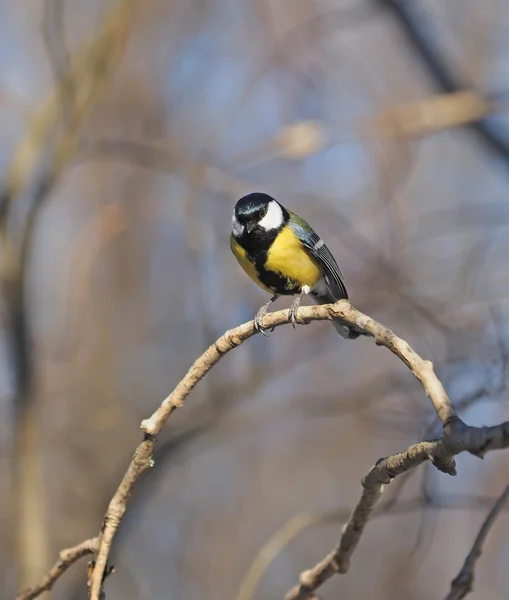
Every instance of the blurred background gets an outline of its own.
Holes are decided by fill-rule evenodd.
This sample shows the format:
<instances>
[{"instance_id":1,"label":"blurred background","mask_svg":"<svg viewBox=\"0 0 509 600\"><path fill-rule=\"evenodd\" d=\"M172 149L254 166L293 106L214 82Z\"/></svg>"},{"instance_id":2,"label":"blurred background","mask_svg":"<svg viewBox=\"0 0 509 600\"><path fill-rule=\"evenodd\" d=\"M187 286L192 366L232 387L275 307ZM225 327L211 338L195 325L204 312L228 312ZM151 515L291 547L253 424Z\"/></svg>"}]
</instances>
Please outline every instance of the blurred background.
<instances>
[{"instance_id":1,"label":"blurred background","mask_svg":"<svg viewBox=\"0 0 509 600\"><path fill-rule=\"evenodd\" d=\"M507 418L509 252L509 123L507 116L509 60L509 8L499 0L285 0L108 0L1 0L0 5L1 332L0 343L0 597L13 597L17 588L35 583L54 561L60 549L96 535L107 506L141 436L139 425L174 387L196 357L224 331L251 318L267 297L241 271L229 249L231 213L237 198L249 191L266 191L311 222L339 260L354 305L394 330L434 364L462 417L470 424L495 424ZM281 598L305 570L330 551L361 491L360 479L377 460L437 432L429 402L406 366L368 339L342 342L327 322L280 328L267 339L259 335L229 355L203 380L159 436L153 469L138 483L109 557L117 570L106 583L107 600ZM369 524L347 575L333 578L321 591L321 598L426 600L444 597L487 511L509 479L507 456L490 453L484 461L461 455L454 480L423 466L386 487L381 514ZM479 562L472 599L501 600L509 588L509 520L502 514ZM55 600L86 599L85 558L59 579L50 596ZM272 537L274 560L264 570L255 559Z\"/></svg>"}]
</instances>

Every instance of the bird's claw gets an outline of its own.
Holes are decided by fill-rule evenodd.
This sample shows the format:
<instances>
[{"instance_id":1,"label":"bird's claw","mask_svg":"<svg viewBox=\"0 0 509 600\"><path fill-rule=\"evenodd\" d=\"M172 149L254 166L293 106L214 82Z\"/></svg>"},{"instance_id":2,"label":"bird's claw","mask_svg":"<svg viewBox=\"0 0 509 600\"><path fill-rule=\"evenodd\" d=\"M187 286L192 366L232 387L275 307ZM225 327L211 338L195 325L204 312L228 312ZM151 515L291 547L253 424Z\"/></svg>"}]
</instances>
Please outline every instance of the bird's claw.
<instances>
[{"instance_id":1,"label":"bird's claw","mask_svg":"<svg viewBox=\"0 0 509 600\"><path fill-rule=\"evenodd\" d=\"M299 297L295 299L290 308L289 313L290 320L294 329L296 328L297 320L297 312L300 305L300 297Z\"/></svg>"},{"instance_id":2,"label":"bird's claw","mask_svg":"<svg viewBox=\"0 0 509 600\"><path fill-rule=\"evenodd\" d=\"M263 318L267 313L270 306L278 297L277 295L274 295L269 302L263 305L258 311L254 319L254 326L255 330L261 333L268 338L269 334L266 331L266 329L263 324ZM270 331L274 331L275 327L272 327Z\"/></svg>"},{"instance_id":3,"label":"bird's claw","mask_svg":"<svg viewBox=\"0 0 509 600\"><path fill-rule=\"evenodd\" d=\"M266 337L269 337L269 333L266 332L266 328L263 325L263 318L266 314L267 313L267 309L266 307L262 307L258 312L255 317L254 320L254 326L255 330L261 333Z\"/></svg>"}]
</instances>

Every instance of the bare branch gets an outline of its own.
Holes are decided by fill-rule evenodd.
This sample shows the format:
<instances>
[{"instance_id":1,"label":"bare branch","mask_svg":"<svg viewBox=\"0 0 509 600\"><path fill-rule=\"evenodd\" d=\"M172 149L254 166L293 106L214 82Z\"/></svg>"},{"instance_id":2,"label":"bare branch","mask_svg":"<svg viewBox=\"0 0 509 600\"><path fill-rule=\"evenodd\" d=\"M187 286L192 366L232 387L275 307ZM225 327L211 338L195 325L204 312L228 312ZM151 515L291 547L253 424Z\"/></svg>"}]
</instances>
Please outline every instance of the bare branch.
<instances>
[{"instance_id":1,"label":"bare branch","mask_svg":"<svg viewBox=\"0 0 509 600\"><path fill-rule=\"evenodd\" d=\"M447 435L442 440L417 444L405 452L380 461L363 480L364 492L347 526L339 547L312 571L306 573L305 589L317 587L336 572L336 561L340 560L342 573L348 569L350 558L381 495L383 485L399 474L409 470L429 459L441 470L450 474L455 474L454 455L467 450L481 456L485 451L509 446L509 423L493 428L468 428L459 418L445 390L434 372L432 363L421 358L408 344L383 325L357 310L346 299L331 305L300 307L298 314L298 321L305 324L312 321L338 318L374 337L376 345L383 345L400 358L422 384L434 407ZM110 502L103 524L92 589L91 600L99 600L100 587L113 539L125 512L130 491L141 474L152 465L152 452L156 437L173 411L183 406L184 402L196 385L223 356L257 333L252 321L225 333L198 358L185 376L149 419L142 421L141 426L146 438L139 446L119 488ZM264 325L270 329L289 323L288 310L271 313L265 317ZM304 599L306 595L288 596Z\"/></svg>"},{"instance_id":2,"label":"bare branch","mask_svg":"<svg viewBox=\"0 0 509 600\"><path fill-rule=\"evenodd\" d=\"M311 570L301 575L301 584L287 595L287 600L308 598L312 592L335 573L348 571L350 559L382 493L383 487L395 477L429 460L440 470L451 475L456 474L454 455L467 451L481 457L489 451L509 447L509 421L494 427L469 427L460 420L445 390L434 372L432 363L421 358L407 343L381 324L355 309L349 301L342 300L337 303L299 308L297 319L302 325L314 321L339 319L373 337L377 345L385 346L405 363L423 386L432 403L443 426L444 434L443 439L421 442L412 446L403 453L379 460L363 480L363 492L359 502L346 526L339 545L332 553ZM91 600L100 600L104 574L108 572L107 563L114 536L127 509L128 500L135 484L145 470L153 466L152 454L156 437L174 410L181 407L196 385L224 355L258 333L251 321L226 332L199 357L173 391L161 404L151 417L141 422L144 435L118 488L109 504L100 533L95 565L89 581ZM289 323L289 310L285 310L267 314L263 324L269 328L275 328Z\"/></svg>"},{"instance_id":3,"label":"bare branch","mask_svg":"<svg viewBox=\"0 0 509 600\"><path fill-rule=\"evenodd\" d=\"M184 402L195 386L223 356L257 333L252 321L225 333L198 358L185 376L149 419L144 420L140 425L146 436L137 449L126 473L106 512L100 537L100 545L93 576L90 600L99 600L100 588L114 537L127 507L127 502L132 488L142 473L152 465L152 453L156 435L160 432L172 412L183 406ZM444 427L460 421L442 385L434 373L432 362L421 359L404 340L399 338L391 331L373 319L356 310L348 301L340 301L333 305L300 307L298 314L299 323L339 318L374 337L376 344L385 346L400 358L420 381L431 400ZM357 518L366 523L381 493L374 484L370 489L366 488ZM270 329L289 323L289 315L287 310L271 313L265 317L264 325ZM426 460L433 454L426 448L415 458L409 458L410 464L404 471ZM454 469L453 455L449 452L446 458L435 457L448 473ZM351 554L360 536L361 531L356 538L348 541ZM383 480L387 479L387 475L383 475Z\"/></svg>"},{"instance_id":4,"label":"bare branch","mask_svg":"<svg viewBox=\"0 0 509 600\"><path fill-rule=\"evenodd\" d=\"M493 506L482 525L471 549L460 571L451 584L451 589L445 600L460 600L472 591L473 587L475 566L482 553L483 545L495 521L504 507L509 501L509 485L508 485Z\"/></svg>"},{"instance_id":5,"label":"bare branch","mask_svg":"<svg viewBox=\"0 0 509 600\"><path fill-rule=\"evenodd\" d=\"M134 485L144 471L153 466L152 452L155 442L154 436L146 435L144 440L138 445L131 462L122 480L109 505L102 525L98 550L94 568L90 578L89 586L91 600L100 600L103 582L107 567L108 558L113 539L127 508L127 502Z\"/></svg>"},{"instance_id":6,"label":"bare branch","mask_svg":"<svg viewBox=\"0 0 509 600\"><path fill-rule=\"evenodd\" d=\"M307 528L327 524L341 522L348 518L349 510L341 509L333 512L313 515L314 514L301 513L293 516L280 527L267 541L257 553L253 562L243 578L238 590L235 600L252 600L262 579L272 562L283 550L287 546ZM445 496L441 498L429 498L415 497L402 502L396 502L391 498L373 514L373 518L390 515L410 513L425 507L437 510L466 510L484 508L494 503L492 498L465 496ZM468 505L460 501L465 499L469 500Z\"/></svg>"},{"instance_id":7,"label":"bare branch","mask_svg":"<svg viewBox=\"0 0 509 600\"><path fill-rule=\"evenodd\" d=\"M344 574L348 571L351 557L372 514L374 509L382 494L384 484L389 484L393 478L414 468L427 460L431 460L439 470L452 475L456 474L453 455L466 451L482 456L486 451L509 447L509 421L493 427L469 427L459 420L459 424L440 440L419 443L412 446L406 451L378 461L362 481L363 491L360 499L344 529L339 544L334 550L311 569L300 574L300 584L296 586L286 595L284 600L306 600L313 597L315 591L336 573Z\"/></svg>"},{"instance_id":8,"label":"bare branch","mask_svg":"<svg viewBox=\"0 0 509 600\"><path fill-rule=\"evenodd\" d=\"M59 554L59 559L45 576L39 584L31 588L26 589L17 594L16 600L31 600L37 597L45 591L49 591L64 572L73 564L81 558L87 555L93 554L97 551L99 539L96 537L84 541L73 547L62 550Z\"/></svg>"},{"instance_id":9,"label":"bare branch","mask_svg":"<svg viewBox=\"0 0 509 600\"><path fill-rule=\"evenodd\" d=\"M376 344L384 346L399 357L410 369L414 375L422 384L444 426L448 425L458 418L455 410L445 390L433 371L433 365L430 361L424 360L404 341L383 325L357 310L347 301L340 301L332 305L312 306L302 307L298 314L299 322L306 324L311 321L341 319L374 337ZM250 322L227 332L198 359L185 377L150 418L142 422L141 427L145 433L155 435L159 433L169 415L174 409L182 406L185 399L196 384L224 354L236 347L254 334L253 323ZM280 311L266 315L264 323L267 328L280 327L288 322L288 311Z\"/></svg>"},{"instance_id":10,"label":"bare branch","mask_svg":"<svg viewBox=\"0 0 509 600\"><path fill-rule=\"evenodd\" d=\"M362 481L363 489L361 497L350 518L344 528L339 544L334 550L311 569L302 572L299 578L300 583L296 586L285 596L285 600L305 600L313 596L316 590L336 573L346 573L350 565L350 559L361 537L367 523L370 519L383 491L383 485L390 483L391 479L417 466L428 459L433 455L437 442L422 442L411 447L405 452L380 460L370 471ZM451 462L442 464L443 469L451 475L455 474L455 468L454 461L451 456Z\"/></svg>"}]
</instances>

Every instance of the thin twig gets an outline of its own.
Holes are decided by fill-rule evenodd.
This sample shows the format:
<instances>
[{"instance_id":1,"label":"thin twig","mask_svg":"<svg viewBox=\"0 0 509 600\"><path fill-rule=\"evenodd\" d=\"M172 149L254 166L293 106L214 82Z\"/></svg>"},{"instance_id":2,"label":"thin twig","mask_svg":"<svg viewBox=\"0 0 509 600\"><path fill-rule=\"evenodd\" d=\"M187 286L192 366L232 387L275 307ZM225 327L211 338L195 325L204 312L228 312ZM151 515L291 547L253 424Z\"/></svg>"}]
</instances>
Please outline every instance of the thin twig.
<instances>
[{"instance_id":1,"label":"thin twig","mask_svg":"<svg viewBox=\"0 0 509 600\"><path fill-rule=\"evenodd\" d=\"M39 584L31 588L27 588L16 595L16 600L31 600L37 597L45 591L49 591L64 572L73 564L81 558L87 555L93 554L97 551L99 539L96 537L84 541L73 547L62 550L59 554L58 560L43 578Z\"/></svg>"},{"instance_id":2,"label":"thin twig","mask_svg":"<svg viewBox=\"0 0 509 600\"><path fill-rule=\"evenodd\" d=\"M316 514L301 513L293 516L280 527L267 541L257 553L251 565L241 581L235 600L252 600L255 595L263 577L274 560L283 550L287 546L307 528L334 523L343 522L349 517L349 512L346 508L331 512ZM373 518L411 513L424 507L437 510L466 510L484 508L494 502L492 498L464 496L445 496L441 498L432 498L424 499L420 496L397 503L390 499L374 513ZM461 503L463 499L469 500L468 504Z\"/></svg>"},{"instance_id":3,"label":"thin twig","mask_svg":"<svg viewBox=\"0 0 509 600\"><path fill-rule=\"evenodd\" d=\"M258 552L254 560L242 581L236 596L234 600L251 600L263 576L270 565L273 561L280 553L283 547L287 545L293 540L305 529L311 526L324 522L324 515L317 515L302 513L294 516L285 523L262 547ZM348 516L347 512L344 517Z\"/></svg>"},{"instance_id":4,"label":"thin twig","mask_svg":"<svg viewBox=\"0 0 509 600\"><path fill-rule=\"evenodd\" d=\"M392 479L429 460L440 470L451 475L456 475L454 455L467 451L482 457L488 451L509 447L509 421L496 426L490 427L469 427L459 419L457 425L441 439L427 442L421 442L412 446L404 452L379 460L362 481L363 491L360 499L344 529L339 543L334 550L312 568L301 573L298 584L286 594L285 600L306 600L314 596L314 592L326 581L338 573L344 574L348 571L351 557L373 512L382 494L384 485L390 483Z\"/></svg>"},{"instance_id":5,"label":"thin twig","mask_svg":"<svg viewBox=\"0 0 509 600\"><path fill-rule=\"evenodd\" d=\"M451 583L451 588L445 600L460 600L472 591L473 587L475 566L482 553L483 546L490 531L495 521L507 502L509 502L509 485L508 485L493 506L482 525L471 549L465 560L464 564L458 574Z\"/></svg>"}]
</instances>

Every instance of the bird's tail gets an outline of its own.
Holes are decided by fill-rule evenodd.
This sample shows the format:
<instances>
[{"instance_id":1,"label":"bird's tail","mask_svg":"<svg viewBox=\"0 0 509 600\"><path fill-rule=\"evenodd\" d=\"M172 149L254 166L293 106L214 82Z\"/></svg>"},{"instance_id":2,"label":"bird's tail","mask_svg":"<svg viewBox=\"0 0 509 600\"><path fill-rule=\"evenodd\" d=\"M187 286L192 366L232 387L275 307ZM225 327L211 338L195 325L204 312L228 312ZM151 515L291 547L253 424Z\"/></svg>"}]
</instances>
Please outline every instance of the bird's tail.
<instances>
[{"instance_id":1,"label":"bird's tail","mask_svg":"<svg viewBox=\"0 0 509 600\"><path fill-rule=\"evenodd\" d=\"M334 319L332 323L336 330L343 339L355 339L362 335L366 335L365 333L356 329L339 319ZM314 302L319 305L331 303L335 303L337 300L328 289L327 292L318 294L313 292L310 294Z\"/></svg>"}]
</instances>

